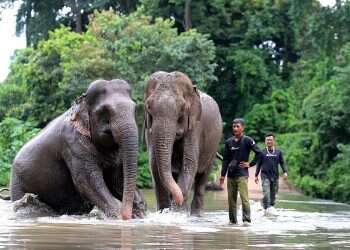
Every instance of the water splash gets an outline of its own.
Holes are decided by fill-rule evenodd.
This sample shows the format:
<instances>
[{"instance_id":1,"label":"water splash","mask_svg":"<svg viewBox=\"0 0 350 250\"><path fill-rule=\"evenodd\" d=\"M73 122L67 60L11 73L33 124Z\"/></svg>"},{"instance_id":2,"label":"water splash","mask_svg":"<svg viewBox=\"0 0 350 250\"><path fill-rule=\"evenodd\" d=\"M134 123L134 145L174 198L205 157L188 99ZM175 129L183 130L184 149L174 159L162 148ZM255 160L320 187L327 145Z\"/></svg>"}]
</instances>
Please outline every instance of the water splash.
<instances>
[{"instance_id":1,"label":"water splash","mask_svg":"<svg viewBox=\"0 0 350 250\"><path fill-rule=\"evenodd\" d=\"M106 218L102 212L97 209L93 210L90 214L81 216L70 216L66 215L55 217L19 218L14 214L11 203L7 201L0 201L0 244L11 244L16 241L20 245L18 239L24 239L24 242L40 239L39 241L45 242L47 237L57 244L62 244L62 239L68 239L66 247L76 244L83 244L86 249L98 248L103 246L103 242L110 240L111 235L116 237L114 247L118 248L120 242L124 244L120 246L133 246L139 248L167 248L176 246L191 249L199 244L201 249L226 248L244 248L248 247L255 248L282 248L297 249L322 247L337 248L350 245L350 207L343 204L328 202L321 205L331 208L320 213L319 206L319 200L307 201L291 201L299 206L295 208L290 208L288 201L282 200L280 204L288 204L283 208L277 208L274 216L265 216L260 202L250 201L251 207L252 222L250 226L243 226L242 221L241 206L238 210L239 225L229 225L228 212L223 208L226 204L221 204L218 208L204 212L202 217L194 217L184 213L167 210L160 212L149 212L145 218L126 221ZM305 205L309 206L306 212L300 206ZM97 234L99 238L91 236ZM47 245L43 249L51 248Z\"/></svg>"},{"instance_id":2,"label":"water splash","mask_svg":"<svg viewBox=\"0 0 350 250\"><path fill-rule=\"evenodd\" d=\"M264 216L264 211L260 203L251 201L252 224L248 227L243 227L242 222L235 226L228 224L228 212L224 210L209 211L204 213L202 217L192 217L185 213L176 212L165 209L161 213L160 211L148 213L144 219L140 219L125 221L106 218L99 210L94 210L89 215L77 216L72 216L64 215L57 217L19 218L13 213L11 203L7 201L0 201L0 221L1 225L15 225L39 223L74 224L103 225L117 225L140 226L165 226L178 227L186 231L201 232L216 232L229 229L242 230L247 230L261 234L279 234L291 231L305 232L310 231L315 231L319 229L334 230L350 230L350 211L342 211L330 213L310 212L304 212L293 209L289 209L277 208L275 216ZM241 221L241 207L238 210L238 220Z\"/></svg>"}]
</instances>

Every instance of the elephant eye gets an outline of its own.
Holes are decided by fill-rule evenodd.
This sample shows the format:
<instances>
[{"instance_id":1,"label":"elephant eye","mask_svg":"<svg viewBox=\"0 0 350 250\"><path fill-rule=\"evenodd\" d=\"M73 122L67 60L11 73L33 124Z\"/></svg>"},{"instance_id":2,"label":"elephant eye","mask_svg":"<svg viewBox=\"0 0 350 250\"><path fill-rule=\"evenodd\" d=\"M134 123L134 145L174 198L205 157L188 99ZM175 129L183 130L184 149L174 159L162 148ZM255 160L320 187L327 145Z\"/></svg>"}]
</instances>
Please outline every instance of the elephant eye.
<instances>
[{"instance_id":1,"label":"elephant eye","mask_svg":"<svg viewBox=\"0 0 350 250\"><path fill-rule=\"evenodd\" d=\"M97 110L96 113L99 120L105 123L109 123L109 111L107 107L105 106L103 106Z\"/></svg>"}]
</instances>

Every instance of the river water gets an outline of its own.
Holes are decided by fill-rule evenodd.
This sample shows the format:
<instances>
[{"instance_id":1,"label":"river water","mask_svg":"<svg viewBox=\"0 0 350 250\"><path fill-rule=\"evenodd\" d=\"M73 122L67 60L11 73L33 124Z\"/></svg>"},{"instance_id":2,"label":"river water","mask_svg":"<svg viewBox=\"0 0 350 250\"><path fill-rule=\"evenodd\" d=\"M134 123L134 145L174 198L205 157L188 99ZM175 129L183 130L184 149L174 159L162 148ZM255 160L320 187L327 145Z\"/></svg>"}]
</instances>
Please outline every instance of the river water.
<instances>
[{"instance_id":1,"label":"river water","mask_svg":"<svg viewBox=\"0 0 350 250\"><path fill-rule=\"evenodd\" d=\"M85 216L66 216L33 218L29 219L17 218L12 211L11 203L6 201L0 201L0 248L5 249L134 249L291 249L341 249L350 248L350 205L321 200L316 200L297 194L279 194L276 215L267 217L263 215L260 202L251 200L252 218L252 223L249 227L242 224L233 226L228 223L227 204L224 192L207 192L206 196L204 217L198 218L190 217L184 214L169 212L159 213L155 211L154 195L151 189L143 192L148 202L149 212L146 218L128 221L104 219L98 213Z\"/></svg>"}]
</instances>

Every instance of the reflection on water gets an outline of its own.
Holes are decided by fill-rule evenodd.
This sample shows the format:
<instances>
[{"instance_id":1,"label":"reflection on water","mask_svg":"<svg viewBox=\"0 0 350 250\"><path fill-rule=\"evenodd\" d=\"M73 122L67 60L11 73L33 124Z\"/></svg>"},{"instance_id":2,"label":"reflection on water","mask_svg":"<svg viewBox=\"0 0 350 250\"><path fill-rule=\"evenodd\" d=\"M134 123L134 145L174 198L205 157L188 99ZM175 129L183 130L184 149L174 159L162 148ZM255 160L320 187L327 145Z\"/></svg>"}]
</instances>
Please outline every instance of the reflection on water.
<instances>
[{"instance_id":1,"label":"reflection on water","mask_svg":"<svg viewBox=\"0 0 350 250\"><path fill-rule=\"evenodd\" d=\"M16 219L9 202L0 201L0 248L7 249L134 249L241 249L257 248L310 249L330 248L336 249L350 247L350 206L344 204L312 199L299 195L292 195L280 194L277 209L277 215L272 217L265 217L259 202L252 202L252 225L246 227L242 225L234 226L228 224L228 216L226 210L226 196L219 192L209 192L206 196L206 208L203 218L189 217L183 214L166 211L162 213L155 212L154 205L154 196L152 191L146 191L145 195L151 208L147 217L141 220L122 221L103 219L96 215L84 216L77 216L45 217L29 219Z\"/></svg>"}]
</instances>

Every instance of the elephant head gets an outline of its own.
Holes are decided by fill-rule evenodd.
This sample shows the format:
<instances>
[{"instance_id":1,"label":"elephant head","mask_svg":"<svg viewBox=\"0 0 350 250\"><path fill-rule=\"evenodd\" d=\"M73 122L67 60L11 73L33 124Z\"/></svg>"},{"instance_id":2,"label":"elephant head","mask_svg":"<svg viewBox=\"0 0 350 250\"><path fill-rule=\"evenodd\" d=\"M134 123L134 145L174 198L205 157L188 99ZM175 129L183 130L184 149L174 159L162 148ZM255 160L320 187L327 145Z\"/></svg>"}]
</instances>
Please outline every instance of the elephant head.
<instances>
[{"instance_id":1,"label":"elephant head","mask_svg":"<svg viewBox=\"0 0 350 250\"><path fill-rule=\"evenodd\" d=\"M184 144L189 144L194 143L189 138L201 116L201 106L200 97L198 92L187 75L180 72L174 72L170 73L164 72L156 72L151 75L147 83L144 97L145 103L146 129L147 128L152 146L152 150L155 156L159 174L162 184L172 195L177 205L182 205L184 198L183 191L183 187L179 187L172 175L172 170L171 161L173 152L173 148L175 141L184 139ZM185 155L187 152L185 146L184 150L184 163L186 157L191 160L196 157L193 155ZM187 169L189 174L193 174L192 169Z\"/></svg>"},{"instance_id":2,"label":"elephant head","mask_svg":"<svg viewBox=\"0 0 350 250\"><path fill-rule=\"evenodd\" d=\"M111 81L98 80L91 83L85 95L78 100L78 109L72 119L73 123L79 123L79 129L80 133L87 135L98 151L104 153L113 152L119 149L122 154L124 180L123 181L123 196L121 214L123 219L131 219L134 194L136 187L137 156L138 148L138 132L135 117L135 104L132 100L131 95L131 89L128 83L122 80L116 79Z\"/></svg>"}]
</instances>

